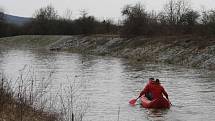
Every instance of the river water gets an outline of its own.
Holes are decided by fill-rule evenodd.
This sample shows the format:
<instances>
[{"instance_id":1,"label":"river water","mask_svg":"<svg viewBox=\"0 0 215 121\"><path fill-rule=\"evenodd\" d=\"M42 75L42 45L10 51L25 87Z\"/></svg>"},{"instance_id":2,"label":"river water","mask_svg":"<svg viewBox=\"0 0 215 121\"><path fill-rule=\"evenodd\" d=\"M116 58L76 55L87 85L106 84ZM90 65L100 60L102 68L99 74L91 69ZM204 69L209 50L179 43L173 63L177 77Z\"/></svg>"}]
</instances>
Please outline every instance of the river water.
<instances>
[{"instance_id":1,"label":"river water","mask_svg":"<svg viewBox=\"0 0 215 121\"><path fill-rule=\"evenodd\" d=\"M215 72L201 69L190 69L182 67L169 65L148 63L142 64L130 64L127 60L118 58L87 55L76 54L67 52L52 52L43 50L17 49L10 49L8 50L0 50L0 71L12 79L16 79L17 77L24 68L28 68L32 69L37 77L38 78L46 76L50 73L52 73L52 81L50 84L50 94L59 94L59 88L63 88L63 92L67 90L66 86L75 81L82 85L78 93L81 97L79 100L81 105L84 105L83 102L87 102L87 110L83 119L87 121L164 121L215 121ZM169 110L150 110L142 108L137 101L137 106L131 107L128 103L129 100L138 96L139 91L141 91L149 77L159 78L162 84L165 88L173 105Z\"/></svg>"}]
</instances>

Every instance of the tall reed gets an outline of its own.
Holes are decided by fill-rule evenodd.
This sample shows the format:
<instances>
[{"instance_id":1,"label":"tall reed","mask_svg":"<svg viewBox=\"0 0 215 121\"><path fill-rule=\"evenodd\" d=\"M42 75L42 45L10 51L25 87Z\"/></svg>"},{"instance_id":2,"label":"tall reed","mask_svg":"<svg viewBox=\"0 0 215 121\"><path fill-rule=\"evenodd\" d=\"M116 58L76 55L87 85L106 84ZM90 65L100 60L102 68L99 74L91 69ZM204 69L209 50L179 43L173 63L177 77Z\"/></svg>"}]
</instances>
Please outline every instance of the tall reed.
<instances>
[{"instance_id":1,"label":"tall reed","mask_svg":"<svg viewBox=\"0 0 215 121\"><path fill-rule=\"evenodd\" d=\"M17 79L13 79L9 80L2 72L0 78L1 79L0 86L0 120L9 121L67 121L82 121L86 112L88 105L87 101L83 102L80 95L81 83L74 80L72 81L68 78L68 82L72 82L67 86L61 86L57 94L53 94L50 89L52 88L52 76L55 72L50 72L46 78L37 79L38 75L33 72L29 70L24 69L20 71L20 74Z\"/></svg>"}]
</instances>

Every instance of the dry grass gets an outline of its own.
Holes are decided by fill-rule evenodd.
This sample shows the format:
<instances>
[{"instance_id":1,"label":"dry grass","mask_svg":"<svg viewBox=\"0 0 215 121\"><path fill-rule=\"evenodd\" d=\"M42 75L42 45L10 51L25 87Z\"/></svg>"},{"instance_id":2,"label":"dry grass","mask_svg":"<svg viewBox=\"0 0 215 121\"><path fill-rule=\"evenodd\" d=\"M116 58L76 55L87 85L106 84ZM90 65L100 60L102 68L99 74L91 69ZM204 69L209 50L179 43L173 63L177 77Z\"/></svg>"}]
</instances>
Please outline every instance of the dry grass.
<instances>
[{"instance_id":1,"label":"dry grass","mask_svg":"<svg viewBox=\"0 0 215 121\"><path fill-rule=\"evenodd\" d=\"M0 121L82 121L86 112L88 106L86 101L81 103L79 99L80 95L79 91L80 91L82 84L74 80L68 82L72 82L66 87L61 87L56 95L48 97L50 91L50 87L52 79L53 72L50 72L47 78L42 78L42 80L38 80L35 75L28 71L22 71L19 77L15 80L8 80L2 73L0 76Z\"/></svg>"},{"instance_id":2,"label":"dry grass","mask_svg":"<svg viewBox=\"0 0 215 121\"><path fill-rule=\"evenodd\" d=\"M54 121L58 120L58 116L57 113L51 112L47 112L43 110L45 105L41 105L37 107L35 104L38 100L40 98L41 100L44 94L43 92L46 88L45 87L43 91L37 91L39 90L34 91L34 86L35 80L27 81L23 80L23 76L19 76L21 77L15 81L19 85L17 86L12 86L12 82L11 80L7 80L3 75L1 75L0 94L0 121Z\"/></svg>"}]
</instances>

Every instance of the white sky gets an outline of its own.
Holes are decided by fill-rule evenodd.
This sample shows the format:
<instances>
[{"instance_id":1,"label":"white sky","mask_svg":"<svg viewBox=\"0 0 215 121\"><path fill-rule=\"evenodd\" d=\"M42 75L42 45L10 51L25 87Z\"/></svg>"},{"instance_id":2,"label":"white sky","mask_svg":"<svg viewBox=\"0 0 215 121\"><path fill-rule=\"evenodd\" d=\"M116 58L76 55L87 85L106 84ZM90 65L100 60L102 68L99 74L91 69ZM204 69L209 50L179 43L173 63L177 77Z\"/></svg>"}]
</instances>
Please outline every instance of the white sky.
<instances>
[{"instance_id":1,"label":"white sky","mask_svg":"<svg viewBox=\"0 0 215 121\"><path fill-rule=\"evenodd\" d=\"M75 17L79 16L80 12L80 10L84 9L88 11L89 15L92 15L98 18L110 18L116 20L121 17L121 13L120 12L124 5L129 4L134 4L138 2L140 2L144 4L148 10L160 10L167 1L168 0L0 0L0 7L4 9L6 13L8 13L14 15L26 17L31 17L35 11L36 10L42 7L44 7L51 4L58 12L58 14L63 15L67 9L71 9L73 13L73 17ZM215 8L215 0L190 0L191 4L193 8L198 9L202 8L202 6L207 9L211 8Z\"/></svg>"}]
</instances>

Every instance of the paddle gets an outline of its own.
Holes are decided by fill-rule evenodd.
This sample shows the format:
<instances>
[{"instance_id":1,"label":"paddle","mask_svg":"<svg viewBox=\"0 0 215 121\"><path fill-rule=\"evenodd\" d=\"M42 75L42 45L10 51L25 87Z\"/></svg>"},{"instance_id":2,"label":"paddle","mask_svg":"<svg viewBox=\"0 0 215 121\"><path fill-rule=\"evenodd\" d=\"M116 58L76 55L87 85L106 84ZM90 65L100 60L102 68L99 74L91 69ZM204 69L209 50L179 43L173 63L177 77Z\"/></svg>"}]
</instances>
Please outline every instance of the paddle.
<instances>
[{"instance_id":1,"label":"paddle","mask_svg":"<svg viewBox=\"0 0 215 121\"><path fill-rule=\"evenodd\" d=\"M171 102L168 100L171 106L173 106Z\"/></svg>"},{"instance_id":2,"label":"paddle","mask_svg":"<svg viewBox=\"0 0 215 121\"><path fill-rule=\"evenodd\" d=\"M130 105L134 106L136 102L139 98L139 97L135 99L131 99L129 102Z\"/></svg>"}]
</instances>

